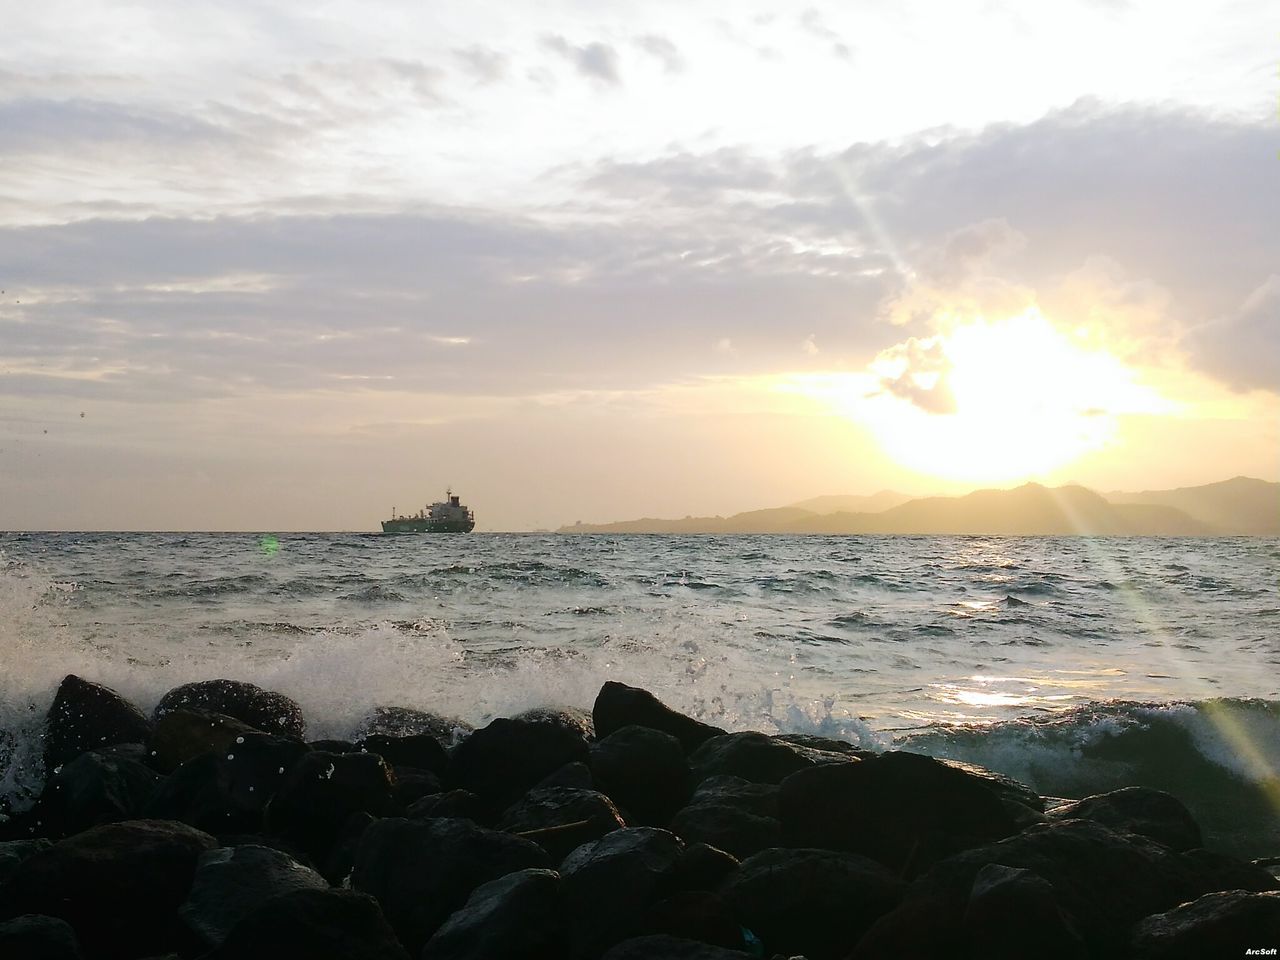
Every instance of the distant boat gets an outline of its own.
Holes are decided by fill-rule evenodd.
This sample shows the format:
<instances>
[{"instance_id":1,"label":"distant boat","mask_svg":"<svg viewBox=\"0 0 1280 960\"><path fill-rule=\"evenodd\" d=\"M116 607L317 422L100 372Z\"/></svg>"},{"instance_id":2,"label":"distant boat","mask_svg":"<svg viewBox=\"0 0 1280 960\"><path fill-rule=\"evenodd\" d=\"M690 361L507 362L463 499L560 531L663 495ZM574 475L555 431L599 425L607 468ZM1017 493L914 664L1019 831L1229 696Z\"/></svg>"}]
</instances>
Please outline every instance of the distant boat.
<instances>
[{"instance_id":1,"label":"distant boat","mask_svg":"<svg viewBox=\"0 0 1280 960\"><path fill-rule=\"evenodd\" d=\"M475 524L474 512L460 502L460 498L449 489L445 500L434 503L411 516L397 516L393 507L391 519L381 521L383 534L450 533L467 533L473 531Z\"/></svg>"}]
</instances>

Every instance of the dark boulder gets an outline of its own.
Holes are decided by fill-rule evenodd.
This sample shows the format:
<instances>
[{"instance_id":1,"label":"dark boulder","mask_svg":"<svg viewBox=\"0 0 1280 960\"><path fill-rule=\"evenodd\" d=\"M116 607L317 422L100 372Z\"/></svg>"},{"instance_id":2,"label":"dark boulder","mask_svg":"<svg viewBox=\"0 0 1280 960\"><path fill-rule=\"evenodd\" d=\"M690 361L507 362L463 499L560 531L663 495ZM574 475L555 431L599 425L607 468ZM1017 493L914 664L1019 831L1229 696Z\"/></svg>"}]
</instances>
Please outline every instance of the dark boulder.
<instances>
[{"instance_id":1,"label":"dark boulder","mask_svg":"<svg viewBox=\"0 0 1280 960\"><path fill-rule=\"evenodd\" d=\"M716 776L703 781L694 793L688 804L673 817L669 827L686 841L707 843L742 858L782 844L782 833L778 813L779 786L754 783L732 776Z\"/></svg>"},{"instance_id":2,"label":"dark boulder","mask_svg":"<svg viewBox=\"0 0 1280 960\"><path fill-rule=\"evenodd\" d=\"M675 893L651 906L642 917L639 927L643 934L663 934L736 950L746 950L743 929L728 901L720 894L704 890L689 890Z\"/></svg>"},{"instance_id":3,"label":"dark boulder","mask_svg":"<svg viewBox=\"0 0 1280 960\"><path fill-rule=\"evenodd\" d=\"M556 864L581 844L598 839L627 825L609 797L596 791L553 787L532 790L504 813L497 826L499 830L523 835L539 844Z\"/></svg>"},{"instance_id":4,"label":"dark boulder","mask_svg":"<svg viewBox=\"0 0 1280 960\"><path fill-rule=\"evenodd\" d=\"M590 769L586 763L578 761L563 765L535 785L535 789L554 787L564 787L591 790L598 789Z\"/></svg>"},{"instance_id":5,"label":"dark boulder","mask_svg":"<svg viewBox=\"0 0 1280 960\"><path fill-rule=\"evenodd\" d=\"M1255 892L1280 890L1280 881L1272 873L1253 862L1240 860L1229 855L1203 849L1194 849L1183 852L1183 858L1199 875L1206 891L1241 890Z\"/></svg>"},{"instance_id":6,"label":"dark boulder","mask_svg":"<svg viewBox=\"0 0 1280 960\"><path fill-rule=\"evenodd\" d=\"M87 954L134 958L175 948L183 939L177 911L190 889L199 855L217 845L212 836L180 823L142 820L98 826L69 838L24 860L6 882L2 895L17 912L54 916L70 922Z\"/></svg>"},{"instance_id":7,"label":"dark boulder","mask_svg":"<svg viewBox=\"0 0 1280 960\"><path fill-rule=\"evenodd\" d=\"M659 934L632 938L617 944L604 954L601 960L742 960L752 954L691 940Z\"/></svg>"},{"instance_id":8,"label":"dark boulder","mask_svg":"<svg viewBox=\"0 0 1280 960\"><path fill-rule=\"evenodd\" d=\"M403 943L416 954L479 885L521 869L550 867L548 857L539 845L511 835L485 829L465 820L449 819L417 820L391 818L378 821L365 830L356 850L350 886L375 897Z\"/></svg>"},{"instance_id":9,"label":"dark boulder","mask_svg":"<svg viewBox=\"0 0 1280 960\"><path fill-rule=\"evenodd\" d=\"M796 733L776 734L774 739L795 745L829 753L834 753L857 757L870 756L874 755L873 751L860 749L850 742L811 734Z\"/></svg>"},{"instance_id":10,"label":"dark boulder","mask_svg":"<svg viewBox=\"0 0 1280 960\"><path fill-rule=\"evenodd\" d=\"M451 747L469 735L473 729L472 725L458 718L445 716L412 708L396 706L379 706L357 724L356 738L363 738L373 735L383 735L391 737L404 737L424 734L432 736L444 747Z\"/></svg>"},{"instance_id":11,"label":"dark boulder","mask_svg":"<svg viewBox=\"0 0 1280 960\"><path fill-rule=\"evenodd\" d=\"M394 784L393 793L395 809L398 814L412 804L426 796L436 795L442 792L442 783L439 777L430 771L404 766L398 766L393 769Z\"/></svg>"},{"instance_id":12,"label":"dark boulder","mask_svg":"<svg viewBox=\"0 0 1280 960\"><path fill-rule=\"evenodd\" d=\"M225 941L235 926L270 898L299 889L328 889L328 884L320 875L277 850L255 845L216 848L200 855L189 894L178 911L184 922L204 946L213 947Z\"/></svg>"},{"instance_id":13,"label":"dark boulder","mask_svg":"<svg viewBox=\"0 0 1280 960\"><path fill-rule=\"evenodd\" d=\"M285 774L309 751L306 745L295 740L261 733L247 735L227 754L204 753L183 764L160 784L146 807L147 817L177 820L219 835L238 832L257 833L262 830L266 805L285 780Z\"/></svg>"},{"instance_id":14,"label":"dark boulder","mask_svg":"<svg viewBox=\"0 0 1280 960\"><path fill-rule=\"evenodd\" d=\"M669 831L643 827L615 831L599 840L581 845L561 863L561 904L569 931L569 956L575 960L593 960L615 943L640 933L640 922L646 910L668 894L671 880L684 848L682 841Z\"/></svg>"},{"instance_id":15,"label":"dark boulder","mask_svg":"<svg viewBox=\"0 0 1280 960\"><path fill-rule=\"evenodd\" d=\"M1162 913L1147 917L1136 926L1132 935L1130 956L1137 960L1200 960L1211 957L1246 957L1249 951L1261 956L1260 950L1280 948L1280 892L1254 893L1239 890L1211 893Z\"/></svg>"},{"instance_id":16,"label":"dark boulder","mask_svg":"<svg viewBox=\"0 0 1280 960\"><path fill-rule=\"evenodd\" d=\"M686 753L690 753L709 738L724 734L724 730L701 722L669 708L648 691L609 680L601 687L592 710L596 737L603 738L624 727L635 725L646 727L670 734L679 740Z\"/></svg>"},{"instance_id":17,"label":"dark boulder","mask_svg":"<svg viewBox=\"0 0 1280 960\"><path fill-rule=\"evenodd\" d=\"M362 811L377 816L389 815L394 809L394 778L388 765L377 754L333 754L312 751L305 754L285 773L265 811L265 823L267 831L298 844L316 862L323 862L340 830L352 814Z\"/></svg>"},{"instance_id":18,"label":"dark boulder","mask_svg":"<svg viewBox=\"0 0 1280 960\"><path fill-rule=\"evenodd\" d=\"M65 921L54 917L28 914L0 923L0 956L10 960L83 960L73 928Z\"/></svg>"},{"instance_id":19,"label":"dark boulder","mask_svg":"<svg viewBox=\"0 0 1280 960\"><path fill-rule=\"evenodd\" d=\"M446 818L453 819L467 819L481 825L489 825L491 821L479 797L471 791L456 789L423 797L413 802L406 808L405 816L410 819L420 820Z\"/></svg>"},{"instance_id":20,"label":"dark boulder","mask_svg":"<svg viewBox=\"0 0 1280 960\"><path fill-rule=\"evenodd\" d=\"M437 775L443 775L448 763L448 755L437 739L427 733L396 737L380 734L371 734L357 742L355 752L377 753L393 767L405 766L428 771Z\"/></svg>"},{"instance_id":21,"label":"dark boulder","mask_svg":"<svg viewBox=\"0 0 1280 960\"><path fill-rule=\"evenodd\" d=\"M979 870L975 877L962 922L964 939L972 955L987 960L1021 960L1027 956L1029 944L1035 944L1035 954L1048 960L1086 960L1088 952L1073 923L1060 907L1053 887L1042 877L1028 870L989 864Z\"/></svg>"},{"instance_id":22,"label":"dark boulder","mask_svg":"<svg viewBox=\"0 0 1280 960\"><path fill-rule=\"evenodd\" d=\"M69 674L61 683L47 714L44 751L46 770L56 772L57 768L90 750L121 743L145 743L150 739L151 725L138 708L111 689Z\"/></svg>"},{"instance_id":23,"label":"dark boulder","mask_svg":"<svg viewBox=\"0 0 1280 960\"><path fill-rule=\"evenodd\" d=\"M910 876L942 857L1014 834L1018 827L999 797L982 778L926 756L903 752L893 752L843 763L819 765L797 772L782 782L779 798L780 817L787 844L845 851L869 856L897 873Z\"/></svg>"},{"instance_id":24,"label":"dark boulder","mask_svg":"<svg viewBox=\"0 0 1280 960\"><path fill-rule=\"evenodd\" d=\"M686 845L668 876L666 886L672 891L716 891L740 868L739 860L725 851L707 844L699 842Z\"/></svg>"},{"instance_id":25,"label":"dark boulder","mask_svg":"<svg viewBox=\"0 0 1280 960\"><path fill-rule=\"evenodd\" d=\"M160 782L161 776L139 761L88 752L62 766L59 771L47 780L37 808L43 831L47 836L64 836L106 823L134 819L141 815Z\"/></svg>"},{"instance_id":26,"label":"dark boulder","mask_svg":"<svg viewBox=\"0 0 1280 960\"><path fill-rule=\"evenodd\" d=\"M420 960L559 960L564 954L563 942L564 934L557 910L558 873L543 869L523 869L478 886L460 909L456 910L427 943Z\"/></svg>"},{"instance_id":27,"label":"dark boulder","mask_svg":"<svg viewBox=\"0 0 1280 960\"><path fill-rule=\"evenodd\" d=\"M1089 797L1056 808L1050 816L1056 820L1079 819L1092 820L1118 831L1136 833L1150 838L1174 850L1183 851L1201 847L1203 843L1200 827L1183 804L1168 793L1144 787L1128 787Z\"/></svg>"},{"instance_id":28,"label":"dark boulder","mask_svg":"<svg viewBox=\"0 0 1280 960\"><path fill-rule=\"evenodd\" d=\"M156 722L150 743L152 761L159 770L169 772L191 759L209 752L223 755L234 752L234 747L248 736L263 733L244 722L222 714L192 709L175 709L162 714Z\"/></svg>"},{"instance_id":29,"label":"dark boulder","mask_svg":"<svg viewBox=\"0 0 1280 960\"><path fill-rule=\"evenodd\" d=\"M453 751L445 779L448 787L467 789L478 795L495 815L504 810L545 777L568 763L587 760L588 744L578 730L557 723L499 718L473 733Z\"/></svg>"},{"instance_id":30,"label":"dark boulder","mask_svg":"<svg viewBox=\"0 0 1280 960\"><path fill-rule=\"evenodd\" d=\"M301 740L305 738L305 723L301 709L297 703L283 694L265 690L251 683L226 679L214 679L181 685L167 692L156 706L153 715L157 722L167 713L181 709L193 709L222 714L236 719L260 731Z\"/></svg>"},{"instance_id":31,"label":"dark boulder","mask_svg":"<svg viewBox=\"0 0 1280 960\"><path fill-rule=\"evenodd\" d=\"M0 887L23 861L36 853L49 848L53 845L52 841L46 838L29 839L0 842Z\"/></svg>"},{"instance_id":32,"label":"dark boulder","mask_svg":"<svg viewBox=\"0 0 1280 960\"><path fill-rule=\"evenodd\" d=\"M309 960L409 960L410 955L398 941L374 898L348 890L301 889L275 897L263 903L237 925L220 947L203 956L200 960L283 960L287 958L305 958Z\"/></svg>"},{"instance_id":33,"label":"dark boulder","mask_svg":"<svg viewBox=\"0 0 1280 960\"><path fill-rule=\"evenodd\" d=\"M769 952L802 953L811 960L838 960L847 956L864 932L880 917L894 908L902 897L903 885L880 864L856 854L814 849L771 849L749 857L723 887L722 894L732 906L740 923L759 937Z\"/></svg>"},{"instance_id":34,"label":"dark boulder","mask_svg":"<svg viewBox=\"0 0 1280 960\"><path fill-rule=\"evenodd\" d=\"M777 784L791 774L819 763L847 762L850 758L848 754L817 750L785 741L757 732L740 732L709 738L690 755L689 761L696 783L714 776L734 776L754 783Z\"/></svg>"},{"instance_id":35,"label":"dark boulder","mask_svg":"<svg viewBox=\"0 0 1280 960\"><path fill-rule=\"evenodd\" d=\"M513 718L522 721L550 723L570 730L587 740L593 739L595 735L593 716L587 711L576 707L541 706L525 710Z\"/></svg>"},{"instance_id":36,"label":"dark boulder","mask_svg":"<svg viewBox=\"0 0 1280 960\"><path fill-rule=\"evenodd\" d=\"M345 885L354 867L356 851L364 834L379 818L363 811L358 811L350 816L336 835L324 860L320 865L322 876L333 886Z\"/></svg>"},{"instance_id":37,"label":"dark boulder","mask_svg":"<svg viewBox=\"0 0 1280 960\"><path fill-rule=\"evenodd\" d=\"M604 791L640 824L664 826L689 797L691 789L691 773L681 742L672 735L648 727L632 725L616 730L590 746L590 762L593 776Z\"/></svg>"}]
</instances>

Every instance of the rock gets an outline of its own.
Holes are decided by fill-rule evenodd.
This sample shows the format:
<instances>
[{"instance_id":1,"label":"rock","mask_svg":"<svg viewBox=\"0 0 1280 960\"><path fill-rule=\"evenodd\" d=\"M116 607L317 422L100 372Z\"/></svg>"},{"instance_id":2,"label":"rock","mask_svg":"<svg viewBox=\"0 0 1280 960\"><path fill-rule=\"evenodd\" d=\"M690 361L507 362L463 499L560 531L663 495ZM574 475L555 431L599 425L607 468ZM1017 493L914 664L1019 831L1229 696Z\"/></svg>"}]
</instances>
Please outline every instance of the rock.
<instances>
[{"instance_id":1,"label":"rock","mask_svg":"<svg viewBox=\"0 0 1280 960\"><path fill-rule=\"evenodd\" d=\"M448 787L467 789L478 795L495 816L508 807L542 779L568 763L586 760L588 755L587 741L575 730L557 723L499 718L473 733L455 749L451 756L445 780Z\"/></svg>"},{"instance_id":2,"label":"rock","mask_svg":"<svg viewBox=\"0 0 1280 960\"><path fill-rule=\"evenodd\" d=\"M1228 855L1202 849L1186 850L1182 859L1191 865L1203 881L1206 891L1241 890L1255 892L1263 892L1280 889L1280 881L1271 873L1255 863L1240 860Z\"/></svg>"},{"instance_id":3,"label":"rock","mask_svg":"<svg viewBox=\"0 0 1280 960\"><path fill-rule=\"evenodd\" d=\"M700 842L686 845L667 880L667 886L672 891L688 891L692 890L717 891L740 867L739 860L723 850Z\"/></svg>"},{"instance_id":4,"label":"rock","mask_svg":"<svg viewBox=\"0 0 1280 960\"><path fill-rule=\"evenodd\" d=\"M251 683L225 679L214 679L181 685L167 692L156 706L153 716L157 722L167 713L180 709L194 709L217 713L234 718L260 731L301 740L305 739L305 723L301 709L297 703L283 694L265 690Z\"/></svg>"},{"instance_id":5,"label":"rock","mask_svg":"<svg viewBox=\"0 0 1280 960\"><path fill-rule=\"evenodd\" d=\"M624 727L634 725L646 727L670 734L679 740L686 753L691 753L707 739L726 733L722 729L695 720L669 708L648 691L609 680L602 686L592 710L596 737L603 738Z\"/></svg>"},{"instance_id":6,"label":"rock","mask_svg":"<svg viewBox=\"0 0 1280 960\"><path fill-rule=\"evenodd\" d=\"M688 842L703 842L726 851L738 858L745 858L766 849L780 845L782 833L778 813L779 788L773 785L752 783L734 776L715 776L702 782L692 796L688 805L677 813L670 824L672 830Z\"/></svg>"},{"instance_id":7,"label":"rock","mask_svg":"<svg viewBox=\"0 0 1280 960\"><path fill-rule=\"evenodd\" d=\"M576 707L541 706L529 709L517 715L514 719L523 721L551 723L572 731L587 740L593 739L595 735L593 716L588 712Z\"/></svg>"},{"instance_id":8,"label":"rock","mask_svg":"<svg viewBox=\"0 0 1280 960\"><path fill-rule=\"evenodd\" d=\"M316 862L324 861L337 834L353 813L362 811L377 816L389 815L394 809L394 781L391 771L381 757L375 754L333 754L312 751L305 754L286 772L265 810L265 824L268 831L298 844Z\"/></svg>"},{"instance_id":9,"label":"rock","mask_svg":"<svg viewBox=\"0 0 1280 960\"><path fill-rule=\"evenodd\" d=\"M226 754L232 752L235 745L249 735L263 733L248 724L226 715L196 709L174 709L161 715L156 722L150 743L153 760L158 769L169 772L187 761L205 753Z\"/></svg>"},{"instance_id":10,"label":"rock","mask_svg":"<svg viewBox=\"0 0 1280 960\"><path fill-rule=\"evenodd\" d=\"M829 753L834 753L857 757L873 756L875 752L860 749L850 742L809 734L797 733L775 734L774 739L795 745Z\"/></svg>"},{"instance_id":11,"label":"rock","mask_svg":"<svg viewBox=\"0 0 1280 960\"><path fill-rule=\"evenodd\" d=\"M648 727L632 725L616 730L590 746L590 762L593 776L607 794L641 824L664 826L689 797L691 790L691 771L680 741L671 735Z\"/></svg>"},{"instance_id":12,"label":"rock","mask_svg":"<svg viewBox=\"0 0 1280 960\"><path fill-rule=\"evenodd\" d=\"M1046 799L1024 784L1002 774L968 762L946 758L937 758L940 763L964 773L976 779L1008 804L1015 804L1037 813L1043 813L1046 808Z\"/></svg>"},{"instance_id":13,"label":"rock","mask_svg":"<svg viewBox=\"0 0 1280 960\"><path fill-rule=\"evenodd\" d=\"M98 826L64 840L24 860L7 881L3 894L17 911L59 917L72 925L86 954L116 957L135 957L177 948L182 934L176 911L188 894L199 855L217 845L213 837L181 823L140 820Z\"/></svg>"},{"instance_id":14,"label":"rock","mask_svg":"<svg viewBox=\"0 0 1280 960\"><path fill-rule=\"evenodd\" d=\"M609 797L596 791L553 787L532 790L505 812L498 824L498 829L506 832L524 834L544 848L554 863L558 863L581 844L598 839L627 825Z\"/></svg>"},{"instance_id":15,"label":"rock","mask_svg":"<svg viewBox=\"0 0 1280 960\"><path fill-rule=\"evenodd\" d=\"M306 742L310 750L333 753L356 753L360 751L354 742L340 739L319 739Z\"/></svg>"},{"instance_id":16,"label":"rock","mask_svg":"<svg viewBox=\"0 0 1280 960\"><path fill-rule=\"evenodd\" d=\"M217 946L226 940L235 926L270 898L299 889L329 889L324 877L276 850L260 845L215 848L200 855L189 894L178 911L184 922L206 947Z\"/></svg>"},{"instance_id":17,"label":"rock","mask_svg":"<svg viewBox=\"0 0 1280 960\"><path fill-rule=\"evenodd\" d=\"M650 907L641 920L640 929L646 934L663 934L736 950L746 949L742 928L730 905L720 894L704 890L690 890L676 893Z\"/></svg>"},{"instance_id":18,"label":"rock","mask_svg":"<svg viewBox=\"0 0 1280 960\"><path fill-rule=\"evenodd\" d=\"M25 859L43 850L49 849L53 845L52 841L46 838L31 839L0 842L0 888Z\"/></svg>"},{"instance_id":19,"label":"rock","mask_svg":"<svg viewBox=\"0 0 1280 960\"><path fill-rule=\"evenodd\" d=\"M492 821L488 817L479 797L470 791L458 789L424 797L410 804L404 813L407 818L420 820L444 818L467 819L482 825L487 825Z\"/></svg>"},{"instance_id":20,"label":"rock","mask_svg":"<svg viewBox=\"0 0 1280 960\"><path fill-rule=\"evenodd\" d=\"M445 748L455 745L471 733L474 728L463 720L406 707L378 706L357 725L357 738L373 735L384 735L392 737L403 737L424 734L432 736Z\"/></svg>"},{"instance_id":21,"label":"rock","mask_svg":"<svg viewBox=\"0 0 1280 960\"><path fill-rule=\"evenodd\" d=\"M902 897L903 885L883 866L861 855L826 850L778 848L761 852L743 861L739 870L729 879L721 891L740 921L762 940L767 950L785 954L802 953L811 960L838 960L847 956L864 932L881 916L893 909Z\"/></svg>"},{"instance_id":22,"label":"rock","mask_svg":"<svg viewBox=\"0 0 1280 960\"><path fill-rule=\"evenodd\" d=\"M777 739L758 732L741 732L709 738L690 755L689 761L696 783L717 775L735 776L753 783L778 784L791 774L819 763L847 762L849 755L818 750Z\"/></svg>"},{"instance_id":23,"label":"rock","mask_svg":"<svg viewBox=\"0 0 1280 960\"><path fill-rule=\"evenodd\" d=\"M561 905L569 931L569 957L573 960L593 960L615 943L637 934L645 910L665 896L684 848L682 841L669 831L643 827L615 831L599 840L582 845L561 863Z\"/></svg>"},{"instance_id":24,"label":"rock","mask_svg":"<svg viewBox=\"0 0 1280 960\"><path fill-rule=\"evenodd\" d=\"M597 789L595 782L590 769L587 764L580 761L576 761L565 765L554 771L535 785L535 789L554 787L565 787L589 790Z\"/></svg>"},{"instance_id":25,"label":"rock","mask_svg":"<svg viewBox=\"0 0 1280 960\"><path fill-rule=\"evenodd\" d=\"M365 831L379 819L363 810L352 814L336 835L326 858L323 862L322 876L333 886L344 886L354 867L356 852Z\"/></svg>"},{"instance_id":26,"label":"rock","mask_svg":"<svg viewBox=\"0 0 1280 960\"><path fill-rule=\"evenodd\" d=\"M477 886L518 870L551 866L544 850L530 841L480 827L468 821L453 819L415 820L388 818L373 824L364 832L357 847L351 881L353 888L373 895L402 941L415 956L452 913L464 905Z\"/></svg>"},{"instance_id":27,"label":"rock","mask_svg":"<svg viewBox=\"0 0 1280 960\"><path fill-rule=\"evenodd\" d=\"M65 921L54 917L28 914L0 923L0 956L10 960L83 960L73 928Z\"/></svg>"},{"instance_id":28,"label":"rock","mask_svg":"<svg viewBox=\"0 0 1280 960\"><path fill-rule=\"evenodd\" d=\"M1200 828L1190 813L1180 801L1165 792L1144 787L1128 787L1093 796L1056 808L1050 816L1056 820L1079 819L1093 820L1118 831L1125 831L1146 836L1174 850L1183 851L1203 846Z\"/></svg>"},{"instance_id":29,"label":"rock","mask_svg":"<svg viewBox=\"0 0 1280 960\"><path fill-rule=\"evenodd\" d=\"M1135 834L1117 833L1093 821L1070 820L1037 825L1013 837L962 853L941 862L912 886L900 908L878 921L853 954L858 960L937 955L959 951L963 943L963 924L975 879L983 867L993 863L1030 871L1051 884L1057 904L1067 914L1092 955L1125 957L1129 928L1140 919L1202 895L1204 882L1192 861L1146 838Z\"/></svg>"},{"instance_id":30,"label":"rock","mask_svg":"<svg viewBox=\"0 0 1280 960\"><path fill-rule=\"evenodd\" d=\"M60 685L47 715L44 752L46 769L51 771L90 750L121 743L145 743L150 739L151 726L146 717L131 703L109 688L68 674Z\"/></svg>"},{"instance_id":31,"label":"rock","mask_svg":"<svg viewBox=\"0 0 1280 960\"><path fill-rule=\"evenodd\" d=\"M101 824L138 818L155 792L161 777L141 762L88 752L65 764L47 781L39 802L38 816L48 836L65 836Z\"/></svg>"},{"instance_id":32,"label":"rock","mask_svg":"<svg viewBox=\"0 0 1280 960\"><path fill-rule=\"evenodd\" d=\"M941 857L1013 834L1018 828L999 798L982 779L926 756L903 752L893 752L843 763L818 765L791 775L781 785L778 807L787 844L857 853L873 858L899 874L910 876Z\"/></svg>"},{"instance_id":33,"label":"rock","mask_svg":"<svg viewBox=\"0 0 1280 960\"><path fill-rule=\"evenodd\" d=\"M442 784L440 778L429 771L403 766L393 768L394 785L393 794L396 812L400 813L406 808L423 797L437 795L442 792Z\"/></svg>"},{"instance_id":34,"label":"rock","mask_svg":"<svg viewBox=\"0 0 1280 960\"><path fill-rule=\"evenodd\" d=\"M275 897L262 904L237 925L220 947L205 955L200 960L283 960L287 958L305 958L309 960L409 960L410 955L398 941L374 899L366 895L348 890L301 889Z\"/></svg>"},{"instance_id":35,"label":"rock","mask_svg":"<svg viewBox=\"0 0 1280 960\"><path fill-rule=\"evenodd\" d=\"M1254 893L1236 890L1211 893L1162 913L1147 917L1136 926L1132 935L1130 956L1138 960L1200 960L1211 957L1245 957L1250 950L1259 956L1259 948L1275 949L1280 943L1280 892Z\"/></svg>"},{"instance_id":36,"label":"rock","mask_svg":"<svg viewBox=\"0 0 1280 960\"><path fill-rule=\"evenodd\" d=\"M741 951L732 950L699 942L666 935L648 935L620 942L604 954L601 960L742 960L752 955Z\"/></svg>"},{"instance_id":37,"label":"rock","mask_svg":"<svg viewBox=\"0 0 1280 960\"><path fill-rule=\"evenodd\" d=\"M428 942L421 955L422 960L552 960L563 955L563 931L556 908L559 874L545 869L523 869L478 886L472 893L463 907L455 911Z\"/></svg>"},{"instance_id":38,"label":"rock","mask_svg":"<svg viewBox=\"0 0 1280 960\"><path fill-rule=\"evenodd\" d=\"M358 741L355 752L365 752L379 754L393 767L405 766L428 771L438 776L443 775L448 763L448 754L436 739L427 733L395 737L379 734L371 734Z\"/></svg>"},{"instance_id":39,"label":"rock","mask_svg":"<svg viewBox=\"0 0 1280 960\"><path fill-rule=\"evenodd\" d=\"M1027 956L1029 944L1036 944L1035 955L1051 960L1087 960L1088 952L1073 924L1059 906L1053 887L1042 877L1028 870L989 864L979 870L975 878L962 922L964 939L973 956L991 960L1021 960Z\"/></svg>"},{"instance_id":40,"label":"rock","mask_svg":"<svg viewBox=\"0 0 1280 960\"><path fill-rule=\"evenodd\" d=\"M285 779L285 775L308 751L306 745L291 739L258 733L244 736L244 743L235 743L233 753L219 754L205 753L183 764L158 786L146 808L148 817L177 820L219 835L238 832L257 833L263 829L265 807Z\"/></svg>"}]
</instances>

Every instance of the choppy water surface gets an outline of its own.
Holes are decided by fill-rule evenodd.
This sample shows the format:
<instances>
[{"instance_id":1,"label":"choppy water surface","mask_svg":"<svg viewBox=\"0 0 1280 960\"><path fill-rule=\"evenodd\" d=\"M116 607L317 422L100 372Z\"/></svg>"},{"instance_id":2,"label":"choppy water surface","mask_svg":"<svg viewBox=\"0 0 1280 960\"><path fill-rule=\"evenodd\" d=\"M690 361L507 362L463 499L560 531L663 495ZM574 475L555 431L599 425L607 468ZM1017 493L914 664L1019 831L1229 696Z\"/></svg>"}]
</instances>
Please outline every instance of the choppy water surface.
<instances>
[{"instance_id":1,"label":"choppy water surface","mask_svg":"<svg viewBox=\"0 0 1280 960\"><path fill-rule=\"evenodd\" d=\"M906 742L917 749L976 760L1060 794L1168 774L1187 790L1254 789L1263 815L1280 754L1280 541L1259 539L564 536L486 535L388 538L374 535L0 534L0 700L9 728L33 723L67 671L104 681L149 707L174 683L213 676L243 677L299 699L316 734L342 734L373 704L404 704L462 716L473 722L547 701L588 706L605 678L651 688L673 705L728 728L820 732L875 746Z\"/></svg>"}]
</instances>

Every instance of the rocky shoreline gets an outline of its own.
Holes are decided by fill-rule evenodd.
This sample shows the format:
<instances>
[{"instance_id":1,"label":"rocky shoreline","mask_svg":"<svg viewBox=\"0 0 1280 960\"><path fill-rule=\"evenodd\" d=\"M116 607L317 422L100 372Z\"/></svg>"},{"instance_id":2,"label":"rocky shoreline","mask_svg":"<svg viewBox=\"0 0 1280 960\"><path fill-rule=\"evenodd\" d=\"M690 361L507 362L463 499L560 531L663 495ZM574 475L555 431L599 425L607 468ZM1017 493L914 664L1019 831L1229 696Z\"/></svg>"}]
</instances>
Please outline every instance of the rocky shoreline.
<instances>
[{"instance_id":1,"label":"rocky shoreline","mask_svg":"<svg viewBox=\"0 0 1280 960\"><path fill-rule=\"evenodd\" d=\"M731 734L673 711L645 690L606 682L590 711L546 707L477 728L421 711L386 706L366 717L354 741L306 740L305 717L293 700L247 683L220 679L185 685L167 693L150 717L108 688L68 675L47 714L44 788L35 806L0 823L0 956L7 959L302 958L345 960L739 960L746 957L869 960L893 958L1188 958L1236 956L1280 946L1280 887L1273 862L1241 860L1203 848L1199 826L1177 799L1155 790L1132 788L1070 802L1039 796L1024 785L975 767L904 752L865 753L842 742L801 735Z\"/></svg>"}]
</instances>

